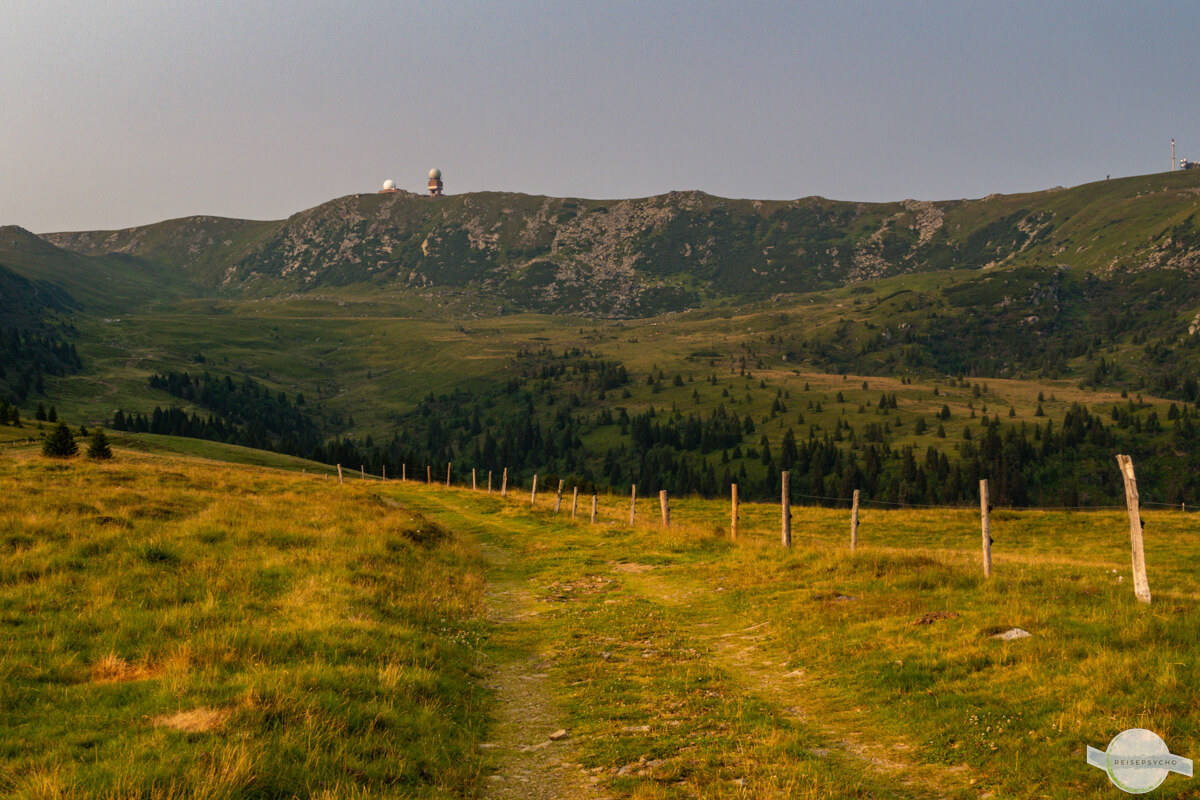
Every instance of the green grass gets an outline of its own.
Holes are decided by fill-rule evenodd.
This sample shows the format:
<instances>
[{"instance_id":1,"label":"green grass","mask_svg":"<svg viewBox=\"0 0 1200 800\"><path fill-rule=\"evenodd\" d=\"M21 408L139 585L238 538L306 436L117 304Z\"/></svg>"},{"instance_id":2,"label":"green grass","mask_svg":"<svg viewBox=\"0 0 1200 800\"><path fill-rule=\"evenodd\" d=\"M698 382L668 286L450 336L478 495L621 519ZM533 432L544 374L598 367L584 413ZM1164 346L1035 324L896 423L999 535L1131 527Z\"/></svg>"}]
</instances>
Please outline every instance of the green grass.
<instances>
[{"instance_id":1,"label":"green grass","mask_svg":"<svg viewBox=\"0 0 1200 800\"><path fill-rule=\"evenodd\" d=\"M1128 727L1149 727L1185 756L1196 737L1198 600L1193 565L1200 554L1187 514L1144 509L1152 606L1135 603L1128 575L1128 522L1123 512L994 511L994 575L985 581L979 565L979 517L974 511L862 509L858 552L849 554L847 510L795 507L792 550L778 546L778 506L743 503L737 541L730 541L724 500L672 500L672 528L662 529L656 498L638 500L636 526L628 526L628 497L599 497L599 525L569 517L570 486L560 515L549 492L531 510L526 487L513 486L508 497L417 483L362 481L235 465L119 447L114 463L45 460L26 442L32 429L1 428L0 474L10 488L0 514L0 725L12 732L0 746L0 791L16 798L469 797L510 757L477 748L495 729L497 701L482 681L493 667L535 658L549 674L550 700L571 734L560 757L581 765L613 798L719 797L1073 797L1104 790L1108 780L1082 757ZM1034 637L1004 644L988 636L1015 625ZM1165 797L1186 796L1187 782L1174 776L1160 790ZM497 588L488 603L500 624L482 619L485 582Z\"/></svg>"},{"instance_id":2,"label":"green grass","mask_svg":"<svg viewBox=\"0 0 1200 800\"><path fill-rule=\"evenodd\" d=\"M628 499L601 498L601 525L594 527L551 514L549 497L531 514L526 492L508 500L407 486L396 495L452 528L473 531L513 557L494 577L518 582L538 592L540 613L526 643L551 664L561 706L568 713L579 760L620 797L978 797L1074 797L1107 789L1107 778L1084 763L1084 746L1101 747L1126 727L1149 727L1184 754L1196 739L1198 590L1190 566L1200 554L1183 513L1145 511L1152 606L1136 604L1129 582L1128 522L1122 512L996 512L993 516L995 576L985 581L979 564L979 515L968 512L864 510L858 552L849 554L847 511L796 508L792 550L778 547L778 507L743 504L740 541L728 542L725 503L690 500L672 503L672 530L661 530L655 501L641 502L637 527L627 527ZM1016 625L1034 637L1005 644L988 636ZM1162 788L1163 796L1187 796L1188 781L1171 779ZM926 625L915 622L931 612L951 613ZM884 757L900 763L894 770L871 765ZM642 758L664 763L644 768Z\"/></svg>"},{"instance_id":3,"label":"green grass","mask_svg":"<svg viewBox=\"0 0 1200 800\"><path fill-rule=\"evenodd\" d=\"M474 790L481 769L474 749L486 726L486 693L477 679L486 627L478 614L483 584L479 554L470 540L445 532L403 506L388 506L378 497L378 485L159 456L119 448L113 463L56 462L9 449L0 464L7 491L0 513L0 723L0 794L15 798L461 797Z\"/></svg>"}]
</instances>

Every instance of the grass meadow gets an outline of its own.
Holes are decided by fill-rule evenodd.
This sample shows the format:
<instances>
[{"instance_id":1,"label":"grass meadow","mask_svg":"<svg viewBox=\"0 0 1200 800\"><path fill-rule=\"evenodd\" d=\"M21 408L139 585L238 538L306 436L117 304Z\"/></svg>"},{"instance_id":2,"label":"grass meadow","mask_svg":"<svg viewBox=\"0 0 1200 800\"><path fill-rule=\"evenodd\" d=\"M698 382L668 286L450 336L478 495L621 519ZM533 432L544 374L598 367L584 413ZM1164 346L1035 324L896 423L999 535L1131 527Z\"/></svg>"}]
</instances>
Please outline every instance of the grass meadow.
<instances>
[{"instance_id":1,"label":"grass meadow","mask_svg":"<svg viewBox=\"0 0 1200 800\"><path fill-rule=\"evenodd\" d=\"M589 525L590 497L572 521L570 492L556 515L553 495L543 495L531 509L527 491L507 498L410 485L401 494L423 513L513 552L508 574L537 591L542 606L540 646L555 675L585 765L620 797L1081 797L1115 793L1103 772L1085 764L1086 745L1103 749L1116 733L1135 726L1155 730L1178 753L1192 755L1198 736L1197 588L1193 567L1200 553L1194 518L1179 511L1144 511L1152 605L1137 604L1132 593L1127 516L1122 512L993 511L993 578L982 577L978 511L938 509L862 510L857 552L850 553L847 509L793 508L793 548L779 546L779 506L742 504L738 542L729 541L727 502L690 500L672 503L672 527L662 528L657 497L639 501L635 526L628 526L629 498L600 497L598 525ZM1173 775L1159 791L1163 797L1189 796L1190 782ZM1008 642L990 636L1016 626L1033 636Z\"/></svg>"},{"instance_id":2,"label":"grass meadow","mask_svg":"<svg viewBox=\"0 0 1200 800\"><path fill-rule=\"evenodd\" d=\"M485 724L487 703L478 676L482 623L477 614L483 586L482 564L474 544L401 507L386 504L371 484L338 484L337 479L120 450L112 463L60 462L12 449L0 461L5 490L0 516L0 796L16 798L108 798L463 797L479 778L475 746Z\"/></svg>"},{"instance_id":3,"label":"grass meadow","mask_svg":"<svg viewBox=\"0 0 1200 800\"><path fill-rule=\"evenodd\" d=\"M11 428L0 458L5 491L0 513L0 795L19 799L485 797L503 769L504 750L478 747L494 734L497 703L486 681L495 665L536 656L570 738L556 746L612 798L1111 797L1106 775L1085 764L1084 746L1102 748L1124 728L1145 727L1160 733L1174 752L1193 758L1198 734L1197 560L1200 542L1190 513L1143 510L1152 605L1136 604L1130 583L1127 516L1121 511L993 511L993 578L981 575L979 515L970 509L862 509L858 551L849 553L847 509L793 507L793 548L780 547L778 505L742 504L737 541L730 539L727 501L673 498L671 528L661 525L657 497L640 499L631 527L628 497L600 496L597 524L589 524L591 497L581 497L574 520L570 486L557 513L554 494L513 487L507 497L438 485L332 476L120 447L111 463L45 460ZM487 585L523 591L527 608L493 608L507 593L484 597ZM1189 797L1190 780L1172 775L1158 792L1164 797ZM1033 636L1005 643L990 636L1013 626Z\"/></svg>"}]
</instances>

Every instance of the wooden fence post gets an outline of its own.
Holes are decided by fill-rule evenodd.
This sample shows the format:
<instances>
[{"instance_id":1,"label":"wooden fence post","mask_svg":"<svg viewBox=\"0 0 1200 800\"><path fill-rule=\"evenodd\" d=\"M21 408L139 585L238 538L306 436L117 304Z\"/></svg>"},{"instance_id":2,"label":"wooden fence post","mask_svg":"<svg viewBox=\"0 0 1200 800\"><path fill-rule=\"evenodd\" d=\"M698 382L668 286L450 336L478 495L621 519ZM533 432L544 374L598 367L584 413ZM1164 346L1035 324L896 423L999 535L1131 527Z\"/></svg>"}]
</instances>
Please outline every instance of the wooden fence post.
<instances>
[{"instance_id":1,"label":"wooden fence post","mask_svg":"<svg viewBox=\"0 0 1200 800\"><path fill-rule=\"evenodd\" d=\"M731 486L731 539L736 540L738 535L739 512L738 485L734 482Z\"/></svg>"},{"instance_id":2,"label":"wooden fence post","mask_svg":"<svg viewBox=\"0 0 1200 800\"><path fill-rule=\"evenodd\" d=\"M386 471L386 464L382 464L382 480L385 481L387 480Z\"/></svg>"},{"instance_id":3,"label":"wooden fence post","mask_svg":"<svg viewBox=\"0 0 1200 800\"><path fill-rule=\"evenodd\" d=\"M427 464L427 484L431 484L431 466Z\"/></svg>"},{"instance_id":4,"label":"wooden fence post","mask_svg":"<svg viewBox=\"0 0 1200 800\"><path fill-rule=\"evenodd\" d=\"M446 480L445 484L446 488L449 488L451 484L451 466L452 466L449 462L447 466Z\"/></svg>"},{"instance_id":5,"label":"wooden fence post","mask_svg":"<svg viewBox=\"0 0 1200 800\"><path fill-rule=\"evenodd\" d=\"M344 484L343 476L343 472L340 463L337 466L339 480L339 484Z\"/></svg>"},{"instance_id":6,"label":"wooden fence post","mask_svg":"<svg viewBox=\"0 0 1200 800\"><path fill-rule=\"evenodd\" d=\"M860 490L857 489L853 491L850 525L850 551L854 552L857 543L858 521L858 515L860 495Z\"/></svg>"},{"instance_id":7,"label":"wooden fence post","mask_svg":"<svg viewBox=\"0 0 1200 800\"><path fill-rule=\"evenodd\" d=\"M476 469L472 467L472 491L477 491L476 473Z\"/></svg>"},{"instance_id":8,"label":"wooden fence post","mask_svg":"<svg viewBox=\"0 0 1200 800\"><path fill-rule=\"evenodd\" d=\"M782 530L781 534L782 546L791 548L791 524L790 501L790 475L788 471L781 472L781 501L782 511L781 526Z\"/></svg>"},{"instance_id":9,"label":"wooden fence post","mask_svg":"<svg viewBox=\"0 0 1200 800\"><path fill-rule=\"evenodd\" d=\"M989 500L989 485L987 479L981 479L980 484L980 498L982 529L983 567L985 578L990 578L992 569L991 549L992 539L990 535Z\"/></svg>"},{"instance_id":10,"label":"wooden fence post","mask_svg":"<svg viewBox=\"0 0 1200 800\"><path fill-rule=\"evenodd\" d=\"M537 485L538 478L537 474L534 474L533 478L531 494L531 506L535 505L536 501Z\"/></svg>"},{"instance_id":11,"label":"wooden fence post","mask_svg":"<svg viewBox=\"0 0 1200 800\"><path fill-rule=\"evenodd\" d=\"M493 489L492 477L493 473L492 470L488 470L487 493L491 494Z\"/></svg>"},{"instance_id":12,"label":"wooden fence post","mask_svg":"<svg viewBox=\"0 0 1200 800\"><path fill-rule=\"evenodd\" d=\"M660 490L660 505L663 524L665 528L670 528L670 516L668 494L666 490Z\"/></svg>"},{"instance_id":13,"label":"wooden fence post","mask_svg":"<svg viewBox=\"0 0 1200 800\"><path fill-rule=\"evenodd\" d=\"M555 508L555 513L560 513L563 493L564 489L564 480L560 479L556 497Z\"/></svg>"},{"instance_id":14,"label":"wooden fence post","mask_svg":"<svg viewBox=\"0 0 1200 800\"><path fill-rule=\"evenodd\" d=\"M1143 524L1140 517L1140 501L1132 459L1129 455L1118 455L1117 459L1124 481L1126 500L1130 523L1133 576L1135 595L1138 601L1149 604L1151 599L1145 563L1143 543Z\"/></svg>"},{"instance_id":15,"label":"wooden fence post","mask_svg":"<svg viewBox=\"0 0 1200 800\"><path fill-rule=\"evenodd\" d=\"M365 465L360 465L360 479L365 480Z\"/></svg>"},{"instance_id":16,"label":"wooden fence post","mask_svg":"<svg viewBox=\"0 0 1200 800\"><path fill-rule=\"evenodd\" d=\"M573 488L573 497L571 511L571 517L574 519L576 516L578 500L578 485Z\"/></svg>"},{"instance_id":17,"label":"wooden fence post","mask_svg":"<svg viewBox=\"0 0 1200 800\"><path fill-rule=\"evenodd\" d=\"M597 495L593 493L591 508L591 513L590 524L594 525L596 521L597 507Z\"/></svg>"},{"instance_id":18,"label":"wooden fence post","mask_svg":"<svg viewBox=\"0 0 1200 800\"><path fill-rule=\"evenodd\" d=\"M501 491L501 496L506 498L507 494L507 482L508 470L506 466L503 470L502 482Z\"/></svg>"},{"instance_id":19,"label":"wooden fence post","mask_svg":"<svg viewBox=\"0 0 1200 800\"><path fill-rule=\"evenodd\" d=\"M631 484L631 500L629 516L629 525L633 527L635 520L636 498L636 484Z\"/></svg>"},{"instance_id":20,"label":"wooden fence post","mask_svg":"<svg viewBox=\"0 0 1200 800\"><path fill-rule=\"evenodd\" d=\"M401 477L402 482L406 482L407 478L406 477L406 463L405 463L403 464L402 465L402 479Z\"/></svg>"}]
</instances>

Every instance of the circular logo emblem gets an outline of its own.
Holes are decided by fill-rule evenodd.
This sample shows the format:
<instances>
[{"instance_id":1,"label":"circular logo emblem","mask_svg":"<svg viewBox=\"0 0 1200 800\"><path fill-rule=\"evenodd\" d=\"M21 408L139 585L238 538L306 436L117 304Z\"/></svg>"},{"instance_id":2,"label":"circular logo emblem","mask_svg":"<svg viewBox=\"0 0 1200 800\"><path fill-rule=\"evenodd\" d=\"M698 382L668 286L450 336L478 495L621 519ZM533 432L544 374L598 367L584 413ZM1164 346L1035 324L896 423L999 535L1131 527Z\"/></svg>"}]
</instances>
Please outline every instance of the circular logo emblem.
<instances>
[{"instance_id":1,"label":"circular logo emblem","mask_svg":"<svg viewBox=\"0 0 1200 800\"><path fill-rule=\"evenodd\" d=\"M1107 772L1111 782L1124 791L1137 794L1150 792L1162 784L1170 771L1172 756L1164 740L1152 731L1137 728L1127 730L1117 735L1109 744L1106 752L1107 760Z\"/></svg>"}]
</instances>

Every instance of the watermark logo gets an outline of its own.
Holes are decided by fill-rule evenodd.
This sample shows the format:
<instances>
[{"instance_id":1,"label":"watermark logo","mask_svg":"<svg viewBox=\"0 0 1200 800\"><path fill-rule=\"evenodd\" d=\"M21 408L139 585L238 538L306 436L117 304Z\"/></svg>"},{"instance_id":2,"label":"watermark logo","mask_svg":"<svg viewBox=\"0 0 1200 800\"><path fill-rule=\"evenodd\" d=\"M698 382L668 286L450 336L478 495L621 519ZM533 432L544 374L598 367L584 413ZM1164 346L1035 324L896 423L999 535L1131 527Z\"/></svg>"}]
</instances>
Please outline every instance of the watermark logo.
<instances>
[{"instance_id":1,"label":"watermark logo","mask_svg":"<svg viewBox=\"0 0 1200 800\"><path fill-rule=\"evenodd\" d=\"M1136 728L1123 731L1112 739L1105 752L1087 746L1087 761L1091 765L1105 770L1111 782L1125 792L1137 794L1150 792L1162 784L1170 771L1192 778L1193 770L1191 760L1171 753L1161 737L1149 730Z\"/></svg>"}]
</instances>

